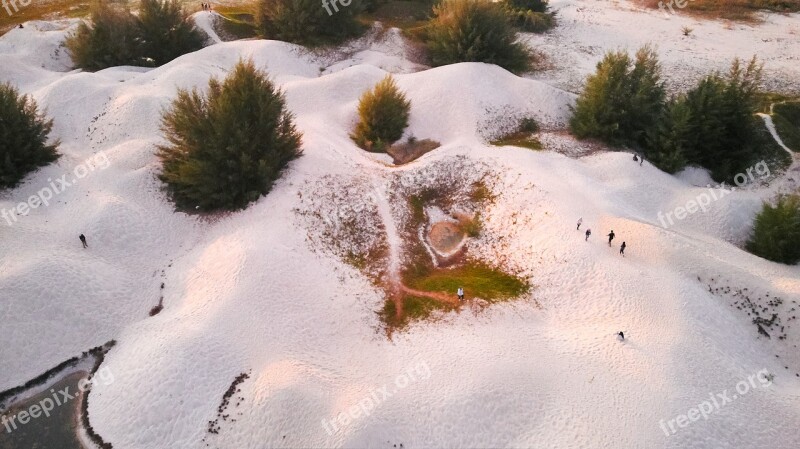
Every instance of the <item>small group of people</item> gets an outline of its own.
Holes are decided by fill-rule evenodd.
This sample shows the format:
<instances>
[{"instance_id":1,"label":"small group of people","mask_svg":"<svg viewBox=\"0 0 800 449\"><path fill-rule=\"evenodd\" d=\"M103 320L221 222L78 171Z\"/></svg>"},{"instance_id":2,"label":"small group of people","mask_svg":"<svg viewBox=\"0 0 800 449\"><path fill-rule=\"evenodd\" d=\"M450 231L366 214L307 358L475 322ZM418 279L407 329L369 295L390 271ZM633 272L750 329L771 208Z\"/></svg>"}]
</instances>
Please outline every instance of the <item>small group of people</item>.
<instances>
[{"instance_id":1,"label":"small group of people","mask_svg":"<svg viewBox=\"0 0 800 449\"><path fill-rule=\"evenodd\" d=\"M201 6L202 10L207 11L213 10L212 9L212 7L210 3L201 3Z\"/></svg>"},{"instance_id":2,"label":"small group of people","mask_svg":"<svg viewBox=\"0 0 800 449\"><path fill-rule=\"evenodd\" d=\"M613 228L608 235L609 239L607 240L610 247L615 235ZM624 257L624 252L627 246L623 240L619 253ZM587 229L585 232L585 241L588 241L588 239L591 235L591 229ZM582 216L577 222L577 230L580 230L582 223Z\"/></svg>"}]
</instances>

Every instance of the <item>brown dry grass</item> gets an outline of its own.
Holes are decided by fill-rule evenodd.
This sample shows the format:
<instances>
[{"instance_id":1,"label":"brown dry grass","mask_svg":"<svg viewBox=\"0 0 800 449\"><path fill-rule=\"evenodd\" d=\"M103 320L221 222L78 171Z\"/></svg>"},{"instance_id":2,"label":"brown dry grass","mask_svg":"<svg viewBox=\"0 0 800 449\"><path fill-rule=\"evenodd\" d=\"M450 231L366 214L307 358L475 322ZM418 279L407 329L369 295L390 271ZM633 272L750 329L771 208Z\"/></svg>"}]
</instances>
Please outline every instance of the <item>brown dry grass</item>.
<instances>
[{"instance_id":1,"label":"brown dry grass","mask_svg":"<svg viewBox=\"0 0 800 449\"><path fill-rule=\"evenodd\" d=\"M20 5L19 1L16 2L18 8L16 11L9 5L11 15L4 9L0 7L0 36L10 29L22 23L33 20L43 20L59 18L82 17L87 16L91 2L88 0L42 0L39 1L32 1L29 5L25 6Z\"/></svg>"},{"instance_id":2,"label":"brown dry grass","mask_svg":"<svg viewBox=\"0 0 800 449\"><path fill-rule=\"evenodd\" d=\"M784 13L800 11L800 3L796 0L673 0L672 9L677 13L685 13L712 19L723 19L745 21L752 21L756 20L754 13L760 10L765 10ZM644 7L659 9L659 3L667 4L669 0L633 0ZM678 2L686 7L680 8Z\"/></svg>"}]
</instances>

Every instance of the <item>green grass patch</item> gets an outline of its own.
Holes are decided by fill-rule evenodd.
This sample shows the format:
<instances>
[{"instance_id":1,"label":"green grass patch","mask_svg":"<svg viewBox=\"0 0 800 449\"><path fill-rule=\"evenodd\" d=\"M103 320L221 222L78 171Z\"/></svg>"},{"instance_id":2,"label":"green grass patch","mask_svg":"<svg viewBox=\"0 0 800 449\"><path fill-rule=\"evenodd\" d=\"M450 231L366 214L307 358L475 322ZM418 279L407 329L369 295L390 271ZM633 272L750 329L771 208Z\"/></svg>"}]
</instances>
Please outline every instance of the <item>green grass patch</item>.
<instances>
[{"instance_id":1,"label":"green grass patch","mask_svg":"<svg viewBox=\"0 0 800 449\"><path fill-rule=\"evenodd\" d=\"M543 149L543 145L535 137L527 135L513 135L489 142L495 146L512 146L525 148L538 151Z\"/></svg>"},{"instance_id":2,"label":"green grass patch","mask_svg":"<svg viewBox=\"0 0 800 449\"><path fill-rule=\"evenodd\" d=\"M223 35L224 39L228 40L245 39L257 37L258 34L253 11L251 6L245 5L235 5L231 6L216 6L214 10L224 18L219 24L220 29L218 33Z\"/></svg>"},{"instance_id":3,"label":"green grass patch","mask_svg":"<svg viewBox=\"0 0 800 449\"><path fill-rule=\"evenodd\" d=\"M461 266L451 268L435 269L420 277L406 279L406 283L409 287L422 291L450 293L454 295L459 287L463 287L467 297L477 297L493 303L517 297L529 291L530 286L523 280L517 277L510 275L479 262L470 261Z\"/></svg>"},{"instance_id":4,"label":"green grass patch","mask_svg":"<svg viewBox=\"0 0 800 449\"><path fill-rule=\"evenodd\" d=\"M463 221L461 225L463 231L468 237L475 238L479 237L483 229L483 224L481 215L478 211L471 219Z\"/></svg>"},{"instance_id":5,"label":"green grass patch","mask_svg":"<svg viewBox=\"0 0 800 449\"><path fill-rule=\"evenodd\" d=\"M436 312L440 311L444 312L454 309L451 305L439 302L429 298L410 295L406 295L402 297L403 309L403 314L398 316L395 302L391 300L387 300L383 308L379 313L381 320L388 325L390 329L401 329L408 325L412 321L428 319Z\"/></svg>"},{"instance_id":6,"label":"green grass patch","mask_svg":"<svg viewBox=\"0 0 800 449\"><path fill-rule=\"evenodd\" d=\"M432 13L432 2L420 1L404 1L392 0L382 3L374 12L362 14L359 19L364 25L370 25L375 21L381 22L387 27L395 27L405 31L411 31L423 27Z\"/></svg>"},{"instance_id":7,"label":"green grass patch","mask_svg":"<svg viewBox=\"0 0 800 449\"><path fill-rule=\"evenodd\" d=\"M473 203L478 204L482 204L487 202L491 202L495 200L495 196L490 189L483 180L476 182L472 185L472 189L470 193L470 199Z\"/></svg>"},{"instance_id":8,"label":"green grass patch","mask_svg":"<svg viewBox=\"0 0 800 449\"><path fill-rule=\"evenodd\" d=\"M800 101L788 102L773 105L773 114L772 118L779 136L785 145L795 152L800 152Z\"/></svg>"}]
</instances>

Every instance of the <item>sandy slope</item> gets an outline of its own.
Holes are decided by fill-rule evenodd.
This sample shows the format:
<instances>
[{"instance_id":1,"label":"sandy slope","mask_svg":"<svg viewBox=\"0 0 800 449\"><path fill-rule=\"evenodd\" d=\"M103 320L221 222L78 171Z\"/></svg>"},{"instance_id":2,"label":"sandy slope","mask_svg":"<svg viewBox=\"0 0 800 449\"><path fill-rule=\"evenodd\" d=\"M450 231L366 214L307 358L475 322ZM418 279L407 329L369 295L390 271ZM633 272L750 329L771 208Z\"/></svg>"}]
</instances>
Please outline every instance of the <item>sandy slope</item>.
<instances>
[{"instance_id":1,"label":"sandy slope","mask_svg":"<svg viewBox=\"0 0 800 449\"><path fill-rule=\"evenodd\" d=\"M799 331L793 325L787 341L758 340L750 319L697 280L712 277L734 287L800 300L800 267L786 267L753 257L729 243L742 241L767 189L732 194L665 230L656 217L705 191L646 165L639 168L624 154L599 154L575 160L557 153L485 146L482 137L509 118L532 114L547 128L560 128L568 117L572 95L538 81L522 79L487 64L460 64L396 77L413 104L410 134L442 141L443 147L404 168L391 169L355 147L348 138L359 94L385 76L379 67L397 57L343 64L320 77L319 62L286 44L264 40L218 44L154 70L116 68L93 74L63 72L63 60L54 58L58 34L30 27L9 32L0 42L0 75L34 96L56 120L55 135L63 140L61 161L34 174L21 187L1 194L0 208L9 208L100 151L111 161L56 197L57 202L0 228L0 310L4 330L0 350L0 389L16 385L84 349L116 337L119 343L105 361L116 381L91 393L90 412L94 428L117 448L190 448L211 446L223 448L308 447L534 447L585 448L794 448L800 446L800 391ZM465 310L436 323L420 324L389 341L375 329L383 295L353 269L310 248L295 210L309 182L330 175L379 181L394 172L446 168L457 155L493 168L500 198L487 217L487 235L507 238L484 241L476 250L521 268L536 286L530 297L474 315ZM203 220L172 212L155 179L159 112L180 87L204 86L209 76L223 76L239 57L250 57L282 86L304 137L304 152L270 194L244 211ZM667 437L658 426L763 369L777 374L770 388L760 385L711 416ZM330 435L322 424L385 386L393 393L366 415ZM227 387L242 372L251 373L230 411L236 422L223 421L219 435L204 434ZM422 362L430 373L400 388L394 380ZM587 243L573 225L579 216L595 233ZM146 313L158 301L164 281L165 311L150 319ZM613 228L619 237L610 249L603 235ZM616 244L624 240L629 246L626 259L617 255ZM86 233L91 248L81 250L76 235ZM623 345L612 336L620 329L629 337Z\"/></svg>"},{"instance_id":2,"label":"sandy slope","mask_svg":"<svg viewBox=\"0 0 800 449\"><path fill-rule=\"evenodd\" d=\"M648 42L656 47L670 88L677 90L685 90L693 86L697 80L715 70L726 71L735 57L746 60L756 55L765 66L765 85L767 89L800 94L800 85L797 81L800 76L800 15L762 14L763 23L751 24L718 20L703 20L681 13L679 8L674 8L679 14L665 14L657 10L640 8L636 0L611 1L605 0L551 0L550 5L557 14L558 27L544 35L526 34L526 42L546 55L553 68L533 76L574 93L580 90L586 75L594 71L596 64L608 50L628 50L632 52ZM681 29L685 26L692 29L690 36L683 36Z\"/></svg>"}]
</instances>

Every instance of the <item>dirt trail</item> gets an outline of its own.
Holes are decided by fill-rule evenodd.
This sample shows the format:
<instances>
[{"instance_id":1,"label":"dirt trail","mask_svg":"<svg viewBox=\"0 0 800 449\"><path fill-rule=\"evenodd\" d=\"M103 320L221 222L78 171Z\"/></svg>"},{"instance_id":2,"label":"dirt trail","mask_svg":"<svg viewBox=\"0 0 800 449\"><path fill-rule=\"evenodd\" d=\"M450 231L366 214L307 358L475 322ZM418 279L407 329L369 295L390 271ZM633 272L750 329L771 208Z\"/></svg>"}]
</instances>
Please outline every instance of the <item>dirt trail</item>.
<instances>
[{"instance_id":1,"label":"dirt trail","mask_svg":"<svg viewBox=\"0 0 800 449\"><path fill-rule=\"evenodd\" d=\"M456 306L460 304L455 294L448 294L440 292L430 292L422 291L410 288L401 283L400 282L399 287L402 292L417 296L425 297L431 299Z\"/></svg>"},{"instance_id":2,"label":"dirt trail","mask_svg":"<svg viewBox=\"0 0 800 449\"><path fill-rule=\"evenodd\" d=\"M403 294L408 294L423 297L451 305L458 306L459 302L456 296L438 292L426 292L410 288L403 284L400 274L401 266L400 256L402 248L402 241L395 222L388 199L388 193L381 187L377 177L373 183L377 196L377 207L386 232L387 242L389 248L388 279L390 296L395 304L395 309L398 317L403 315Z\"/></svg>"},{"instance_id":3,"label":"dirt trail","mask_svg":"<svg viewBox=\"0 0 800 449\"><path fill-rule=\"evenodd\" d=\"M400 292L403 288L400 276L400 261L401 241L391 210L391 206L388 201L388 192L381 187L378 177L373 180L374 190L378 193L377 198L377 205L379 214L384 225L387 240L389 256L388 270L387 270L390 293L390 295L395 303L397 316L402 316L403 310L403 305L402 296Z\"/></svg>"}]
</instances>

